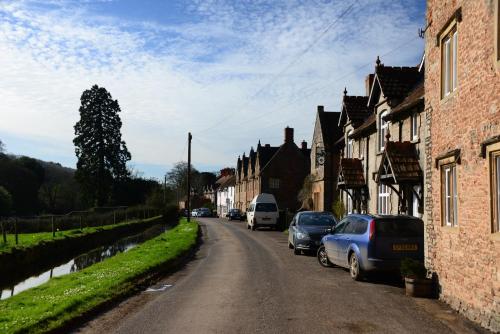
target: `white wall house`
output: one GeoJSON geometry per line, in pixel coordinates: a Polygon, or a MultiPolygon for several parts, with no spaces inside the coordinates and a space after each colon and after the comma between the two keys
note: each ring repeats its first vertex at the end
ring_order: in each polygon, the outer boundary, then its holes
{"type": "Polygon", "coordinates": [[[220,217],[224,217],[230,209],[234,208],[235,192],[235,175],[225,176],[223,181],[220,185],[217,190],[217,213],[220,217]]]}

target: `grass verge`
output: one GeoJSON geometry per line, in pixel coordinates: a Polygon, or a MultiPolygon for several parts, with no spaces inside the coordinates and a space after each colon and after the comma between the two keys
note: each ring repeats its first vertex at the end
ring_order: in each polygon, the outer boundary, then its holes
{"type": "Polygon", "coordinates": [[[43,242],[49,242],[49,241],[75,237],[80,237],[84,235],[112,229],[118,226],[120,226],[157,219],[161,216],[159,216],[141,220],[132,220],[115,224],[99,226],[97,227],[85,227],[81,229],[75,229],[55,232],[55,237],[53,237],[51,232],[29,233],[18,234],[18,245],[15,244],[15,234],[7,234],[7,243],[3,243],[0,233],[0,254],[11,251],[15,249],[21,249],[34,246],[43,242]]]}
{"type": "Polygon", "coordinates": [[[189,251],[197,243],[198,227],[196,222],[181,221],[178,226],[144,243],[128,252],[119,254],[109,259],[91,266],[79,272],[60,277],[54,278],[47,283],[16,295],[4,301],[0,301],[0,333],[42,333],[62,327],[73,319],[79,317],[95,308],[123,295],[134,289],[134,282],[189,251]]]}

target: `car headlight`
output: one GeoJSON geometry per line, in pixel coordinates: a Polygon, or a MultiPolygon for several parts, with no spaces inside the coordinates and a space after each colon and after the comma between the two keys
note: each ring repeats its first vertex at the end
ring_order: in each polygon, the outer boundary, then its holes
{"type": "Polygon", "coordinates": [[[304,240],[308,240],[310,239],[308,234],[303,232],[297,232],[296,237],[299,239],[304,240]]]}

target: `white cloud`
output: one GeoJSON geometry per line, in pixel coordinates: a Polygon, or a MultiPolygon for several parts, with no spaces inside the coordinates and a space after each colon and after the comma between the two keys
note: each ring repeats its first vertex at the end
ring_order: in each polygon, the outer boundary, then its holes
{"type": "Polygon", "coordinates": [[[4,2],[0,4],[0,131],[38,140],[42,138],[60,143],[61,155],[73,156],[73,126],[78,118],[79,98],[83,90],[97,84],[106,87],[122,107],[123,135],[136,163],[168,166],[180,158],[188,130],[199,140],[195,160],[202,164],[223,166],[234,164],[235,157],[261,138],[274,144],[280,144],[284,125],[295,126],[298,139],[310,140],[316,104],[325,104],[329,110],[337,110],[344,85],[354,94],[363,94],[363,77],[374,68],[370,66],[346,77],[361,65],[375,60],[376,55],[386,53],[405,41],[412,42],[381,60],[388,65],[412,65],[420,55],[424,43],[413,39],[421,22],[412,19],[416,10],[412,0],[404,4],[379,0],[357,2],[349,13],[297,61],[298,57],[351,2],[317,0],[312,2],[222,1],[213,0],[193,3],[183,10],[194,19],[178,25],[148,21],[133,21],[111,16],[93,15],[91,9],[80,2],[52,1],[49,7],[46,2],[4,2]],[[285,66],[292,63],[286,72],[276,77],[285,66]]]}

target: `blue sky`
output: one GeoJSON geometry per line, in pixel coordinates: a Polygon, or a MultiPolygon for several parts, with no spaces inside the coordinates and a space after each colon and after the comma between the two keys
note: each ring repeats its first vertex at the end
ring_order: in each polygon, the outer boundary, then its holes
{"type": "Polygon", "coordinates": [[[416,65],[422,56],[423,42],[416,32],[424,25],[425,1],[346,0],[232,1],[221,0],[195,1],[112,0],[92,1],[63,0],[33,1],[0,1],[0,138],[11,153],[28,155],[74,167],[73,126],[77,120],[80,94],[94,84],[106,87],[122,107],[122,134],[132,154],[131,166],[149,177],[161,177],[176,161],[185,160],[187,131],[193,132],[193,163],[199,170],[215,170],[235,164],[236,158],[259,140],[274,145],[282,144],[284,126],[295,127],[295,141],[311,141],[316,106],[322,104],[329,110],[338,110],[344,85],[353,94],[364,94],[364,77],[371,72],[378,54],[386,65],[416,65]]]}

